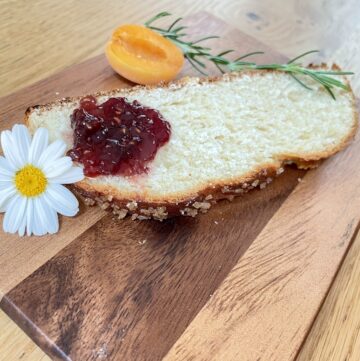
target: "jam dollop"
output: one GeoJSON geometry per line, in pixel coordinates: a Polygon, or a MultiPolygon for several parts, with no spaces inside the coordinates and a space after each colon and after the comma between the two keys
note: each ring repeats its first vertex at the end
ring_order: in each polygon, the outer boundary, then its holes
{"type": "Polygon", "coordinates": [[[74,131],[74,147],[67,153],[73,160],[84,165],[84,175],[91,177],[102,175],[120,175],[129,176],[147,172],[149,162],[154,159],[159,148],[169,141],[171,130],[170,125],[157,110],[144,106],[137,101],[130,102],[124,97],[110,98],[102,104],[97,104],[97,100],[90,95],[80,100],[80,107],[74,110],[71,116],[71,125],[74,131]]]}

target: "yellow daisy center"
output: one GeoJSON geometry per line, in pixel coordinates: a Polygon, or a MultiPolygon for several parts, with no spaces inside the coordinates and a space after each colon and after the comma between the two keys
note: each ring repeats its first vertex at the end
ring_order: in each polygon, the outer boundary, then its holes
{"type": "Polygon", "coordinates": [[[47,180],[43,172],[38,168],[32,165],[27,165],[15,173],[15,184],[18,191],[24,196],[29,197],[33,197],[37,196],[41,194],[46,190],[47,184],[47,180]]]}

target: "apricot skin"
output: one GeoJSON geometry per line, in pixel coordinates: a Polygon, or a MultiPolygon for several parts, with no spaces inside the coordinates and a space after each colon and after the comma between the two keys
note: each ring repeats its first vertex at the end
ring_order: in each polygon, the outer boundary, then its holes
{"type": "Polygon", "coordinates": [[[148,85],[157,84],[161,82],[167,82],[175,78],[182,68],[184,61],[184,57],[180,49],[170,41],[159,34],[145,27],[138,25],[122,25],[113,32],[112,38],[108,43],[106,47],[105,53],[110,65],[118,74],[131,81],[139,84],[148,85]]]}

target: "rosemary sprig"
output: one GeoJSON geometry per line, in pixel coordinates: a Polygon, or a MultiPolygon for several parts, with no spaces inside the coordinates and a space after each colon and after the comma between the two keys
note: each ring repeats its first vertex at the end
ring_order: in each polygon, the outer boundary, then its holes
{"type": "Polygon", "coordinates": [[[229,59],[227,55],[235,51],[231,49],[215,54],[211,54],[211,48],[199,45],[203,41],[220,37],[218,36],[208,36],[192,41],[185,39],[188,34],[184,31],[187,27],[179,24],[183,18],[177,18],[169,27],[164,29],[152,25],[154,22],[161,18],[172,15],[167,12],[162,12],[145,22],[145,26],[157,32],[171,41],[181,49],[185,57],[194,68],[203,75],[207,75],[206,70],[206,62],[213,63],[222,74],[228,71],[239,71],[251,69],[256,69],[260,70],[271,69],[287,73],[302,86],[309,90],[313,89],[299,78],[302,77],[308,77],[319,83],[329,94],[335,100],[333,89],[338,88],[349,90],[348,85],[333,77],[335,76],[350,75],[354,72],[329,70],[327,71],[308,68],[301,65],[298,60],[308,55],[319,51],[315,50],[308,51],[292,59],[285,64],[259,64],[245,60],[251,56],[265,53],[261,51],[252,52],[244,55],[233,60],[229,59]]]}

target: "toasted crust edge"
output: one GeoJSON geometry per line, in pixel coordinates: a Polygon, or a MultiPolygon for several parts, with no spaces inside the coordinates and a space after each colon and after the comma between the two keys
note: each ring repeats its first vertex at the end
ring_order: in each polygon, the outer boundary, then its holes
{"type": "MultiPolygon", "coordinates": [[[[156,199],[132,199],[132,195],[126,198],[126,194],[118,192],[116,189],[103,186],[90,184],[86,179],[71,186],[77,194],[81,196],[86,204],[91,206],[97,204],[103,209],[109,210],[120,219],[124,218],[129,215],[134,219],[144,220],[153,218],[161,221],[169,217],[178,216],[189,216],[194,217],[200,213],[205,213],[218,201],[224,199],[232,200],[236,196],[243,194],[257,187],[263,189],[276,177],[284,172],[286,165],[292,163],[301,169],[315,168],[325,159],[345,148],[355,136],[358,126],[358,114],[355,96],[347,79],[346,82],[352,97],[353,123],[349,133],[336,145],[321,152],[309,154],[290,154],[278,155],[275,162],[261,165],[247,174],[235,179],[226,179],[201,189],[192,189],[184,194],[179,194],[168,200],[156,199]]],[[[216,82],[225,78],[230,80],[244,75],[261,74],[268,72],[277,72],[276,70],[244,71],[238,73],[229,73],[222,76],[203,78],[194,78],[186,77],[172,82],[149,86],[138,85],[131,88],[121,88],[93,93],[95,97],[112,95],[122,91],[124,95],[133,93],[140,89],[169,88],[177,89],[194,80],[200,84],[216,82]]],[[[62,105],[80,100],[85,95],[74,97],[69,97],[46,104],[29,107],[26,111],[24,121],[27,126],[32,130],[32,126],[29,120],[31,114],[35,109],[47,110],[54,106],[62,105]]],[[[339,70],[341,69],[334,63],[330,69],[339,70]]],[[[313,68],[326,67],[325,63],[318,66],[308,66],[313,68]]]]}

